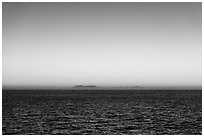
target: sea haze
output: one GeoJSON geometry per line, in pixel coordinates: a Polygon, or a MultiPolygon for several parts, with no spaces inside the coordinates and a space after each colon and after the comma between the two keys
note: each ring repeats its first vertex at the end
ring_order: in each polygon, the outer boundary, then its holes
{"type": "Polygon", "coordinates": [[[38,87],[42,88],[49,87],[71,87],[79,84],[86,85],[95,85],[103,87],[127,87],[131,86],[156,87],[201,87],[202,83],[202,40],[201,36],[202,22],[202,3],[157,3],[65,3],[14,3],[10,2],[2,4],[3,45],[2,48],[3,55],[2,60],[2,77],[3,87],[38,87]]]}

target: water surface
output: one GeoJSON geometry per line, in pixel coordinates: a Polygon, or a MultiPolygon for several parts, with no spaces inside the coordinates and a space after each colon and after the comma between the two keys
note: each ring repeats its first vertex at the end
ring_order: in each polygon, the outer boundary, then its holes
{"type": "Polygon", "coordinates": [[[83,135],[87,134],[89,135],[93,134],[100,135],[104,134],[111,135],[117,134],[118,135],[123,134],[127,135],[136,134],[146,134],[150,135],[159,134],[202,134],[202,91],[198,90],[154,90],[143,91],[145,90],[121,90],[99,90],[95,91],[91,90],[77,91],[76,90],[70,91],[49,91],[45,90],[37,91],[32,90],[28,91],[23,90],[21,91],[4,90],[2,96],[2,133],[6,134],[78,134],[83,135]]]}

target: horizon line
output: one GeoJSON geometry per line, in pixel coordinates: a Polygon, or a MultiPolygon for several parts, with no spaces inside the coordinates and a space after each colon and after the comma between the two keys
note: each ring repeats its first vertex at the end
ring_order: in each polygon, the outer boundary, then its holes
{"type": "Polygon", "coordinates": [[[87,86],[77,87],[77,84],[76,86],[68,87],[49,87],[51,88],[47,87],[2,87],[2,90],[202,90],[202,86],[174,86],[176,87],[168,86],[163,87],[159,86],[120,86],[122,87],[116,86],[112,87],[108,86],[110,87],[101,86],[89,87],[89,85],[87,86]]]}

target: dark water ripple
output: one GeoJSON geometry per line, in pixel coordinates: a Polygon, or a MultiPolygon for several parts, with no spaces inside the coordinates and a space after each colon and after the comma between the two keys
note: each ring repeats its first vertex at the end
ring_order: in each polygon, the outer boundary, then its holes
{"type": "Polygon", "coordinates": [[[158,134],[202,134],[202,91],[3,91],[3,106],[2,115],[3,113],[2,130],[2,134],[79,134],[83,135],[88,134],[88,135],[93,134],[99,135],[106,134],[110,135],[119,134],[151,134],[149,135],[158,134]]]}

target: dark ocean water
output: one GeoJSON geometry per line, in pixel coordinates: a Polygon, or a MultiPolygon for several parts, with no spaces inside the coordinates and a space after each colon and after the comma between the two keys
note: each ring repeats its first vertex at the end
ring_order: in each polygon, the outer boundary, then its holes
{"type": "Polygon", "coordinates": [[[150,135],[159,134],[185,134],[189,135],[194,134],[202,134],[202,90],[189,90],[183,91],[179,90],[169,91],[170,90],[162,91],[163,90],[155,91],[109,91],[86,91],[3,91],[2,98],[2,133],[7,134],[78,134],[82,135],[87,134],[89,135],[94,134],[98,135],[107,134],[107,135],[122,134],[128,135],[135,134],[146,134],[150,135]]]}

